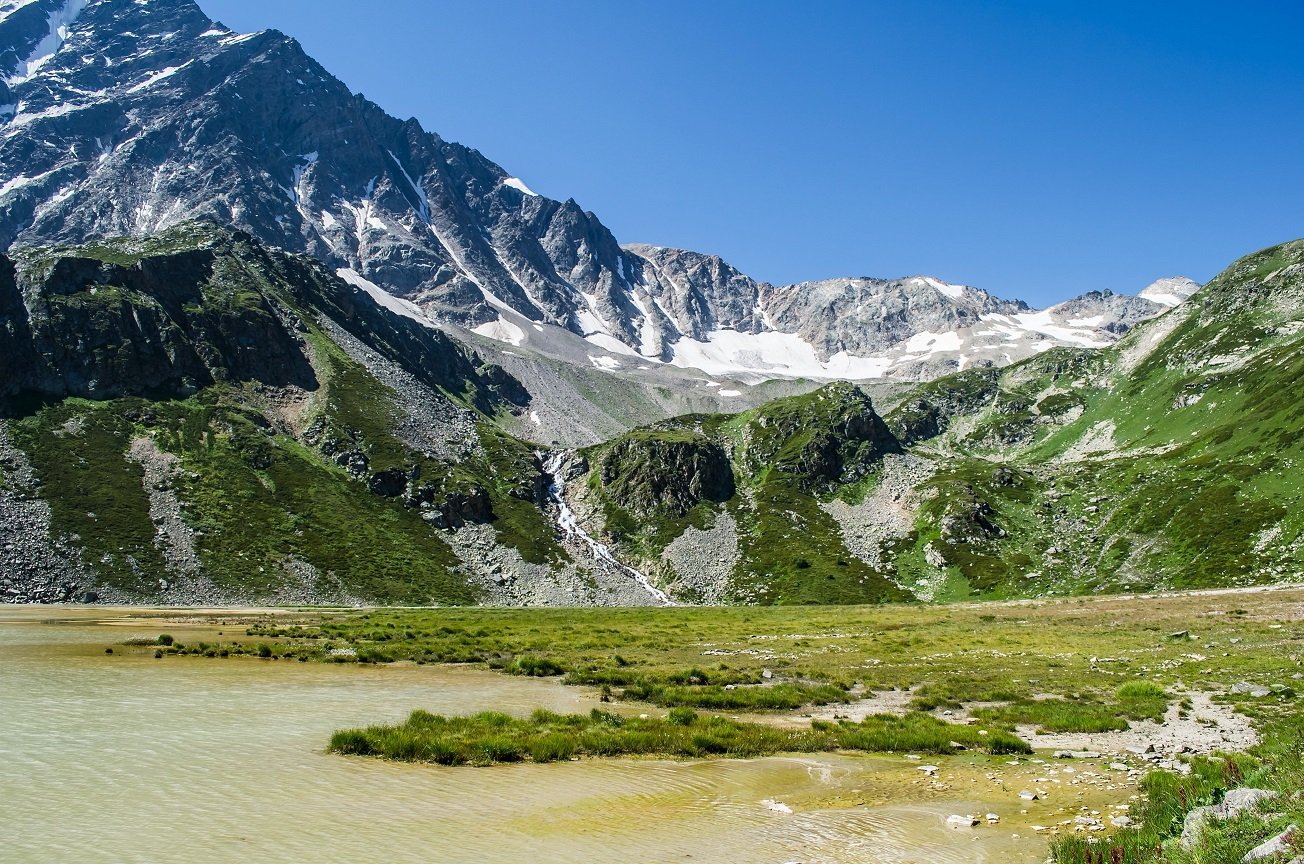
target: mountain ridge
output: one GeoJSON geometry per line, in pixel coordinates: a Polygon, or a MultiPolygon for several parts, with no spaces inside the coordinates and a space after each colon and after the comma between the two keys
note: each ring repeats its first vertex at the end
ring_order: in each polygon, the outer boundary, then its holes
{"type": "Polygon", "coordinates": [[[348,88],[278,30],[239,35],[211,21],[192,0],[140,4],[124,0],[33,0],[0,19],[0,57],[17,58],[5,85],[0,138],[0,247],[149,233],[199,216],[234,225],[269,244],[314,255],[336,269],[348,269],[440,319],[508,343],[528,341],[536,327],[558,327],[580,336],[619,365],[621,355],[643,362],[737,372],[759,381],[769,377],[925,378],[973,363],[1007,363],[1054,344],[1111,341],[1142,312],[1157,313],[1166,305],[1146,300],[1119,318],[1109,306],[1075,320],[1099,319],[1099,325],[1072,326],[1019,305],[926,277],[831,279],[777,287],[749,278],[715,256],[636,244],[623,247],[597,217],[574,202],[547,199],[476,151],[427,132],[416,119],[399,120],[348,88]],[[950,334],[986,314],[1002,315],[990,328],[969,327],[958,345],[950,334]]]}

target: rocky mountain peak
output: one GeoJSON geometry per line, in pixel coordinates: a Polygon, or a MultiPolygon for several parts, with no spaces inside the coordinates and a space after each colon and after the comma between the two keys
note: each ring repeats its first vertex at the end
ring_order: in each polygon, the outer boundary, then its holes
{"type": "Polygon", "coordinates": [[[718,256],[654,246],[622,246],[598,218],[573,199],[547,199],[477,151],[426,132],[416,119],[397,120],[329,74],[290,37],[273,30],[241,35],[213,21],[191,0],[8,0],[0,9],[0,184],[0,248],[126,235],[147,236],[198,217],[238,228],[269,245],[312,255],[331,267],[421,306],[430,316],[489,337],[546,351],[569,338],[568,360],[592,353],[605,370],[664,363],[749,378],[927,377],[966,366],[1009,363],[1056,344],[1106,344],[1143,315],[1157,313],[1189,289],[1173,284],[1142,303],[1081,301],[1068,319],[932,277],[832,279],[778,286],[751,278],[718,256]]]}

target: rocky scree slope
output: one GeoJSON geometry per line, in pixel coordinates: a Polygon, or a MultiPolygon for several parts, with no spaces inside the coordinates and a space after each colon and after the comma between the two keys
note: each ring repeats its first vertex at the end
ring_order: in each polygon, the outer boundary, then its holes
{"type": "Polygon", "coordinates": [[[279,31],[238,34],[209,19],[192,0],[33,0],[0,9],[0,248],[126,235],[146,236],[195,217],[243,229],[265,243],[315,256],[333,269],[347,269],[438,317],[503,342],[573,359],[576,350],[558,343],[557,332],[575,336],[602,370],[619,371],[664,362],[757,380],[772,378],[926,378],[974,365],[1003,365],[1058,344],[1105,345],[1137,321],[1161,311],[1191,286],[1176,279],[1149,299],[1094,293],[1043,312],[928,277],[891,280],[858,278],[775,286],[751,279],[715,256],[651,246],[622,246],[598,218],[575,203],[542,197],[478,152],[425,131],[416,120],[398,120],[343,85],[279,31]]]}

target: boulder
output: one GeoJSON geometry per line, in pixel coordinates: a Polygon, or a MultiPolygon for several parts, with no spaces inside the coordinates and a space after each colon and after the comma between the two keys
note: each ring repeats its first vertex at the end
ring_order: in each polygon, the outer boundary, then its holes
{"type": "Polygon", "coordinates": [[[1287,854],[1291,851],[1294,835],[1298,830],[1298,825],[1292,825],[1283,832],[1251,850],[1241,859],[1242,864],[1249,864],[1253,862],[1268,860],[1276,860],[1277,856],[1287,854]]]}
{"type": "Polygon", "coordinates": [[[1279,793],[1269,790],[1242,787],[1228,791],[1221,804],[1196,808],[1186,814],[1180,839],[1180,845],[1186,849],[1191,849],[1197,844],[1200,832],[1209,821],[1231,818],[1264,802],[1278,797],[1279,793]]]}

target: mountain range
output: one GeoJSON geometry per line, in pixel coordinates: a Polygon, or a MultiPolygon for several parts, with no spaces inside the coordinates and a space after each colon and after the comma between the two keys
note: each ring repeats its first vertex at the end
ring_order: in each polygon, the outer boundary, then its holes
{"type": "Polygon", "coordinates": [[[574,202],[546,199],[471,148],[445,141],[412,119],[400,121],[346,87],[279,31],[239,34],[213,22],[190,0],[32,0],[0,6],[0,62],[7,74],[0,96],[0,247],[150,234],[197,217],[236,227],[269,245],[306,253],[417,305],[432,318],[508,343],[616,372],[662,362],[753,382],[773,378],[925,378],[975,365],[1004,365],[1057,345],[1101,346],[1199,288],[1189,280],[1167,280],[1131,297],[1096,291],[1043,311],[930,277],[837,279],[778,286],[752,279],[715,256],[659,247],[621,244],[596,216],[574,202]]]}
{"type": "Polygon", "coordinates": [[[715,255],[619,242],[592,212],[544,197],[473,150],[394,118],[341,84],[280,32],[238,34],[211,20],[190,0],[3,0],[0,7],[0,343],[0,524],[0,599],[19,601],[592,604],[878,602],[1262,583],[1303,571],[1300,459],[1304,243],[1286,243],[1238,261],[1206,287],[1180,277],[1159,280],[1134,296],[1095,291],[1042,310],[932,277],[831,279],[778,287],[746,276],[715,255]]]}

